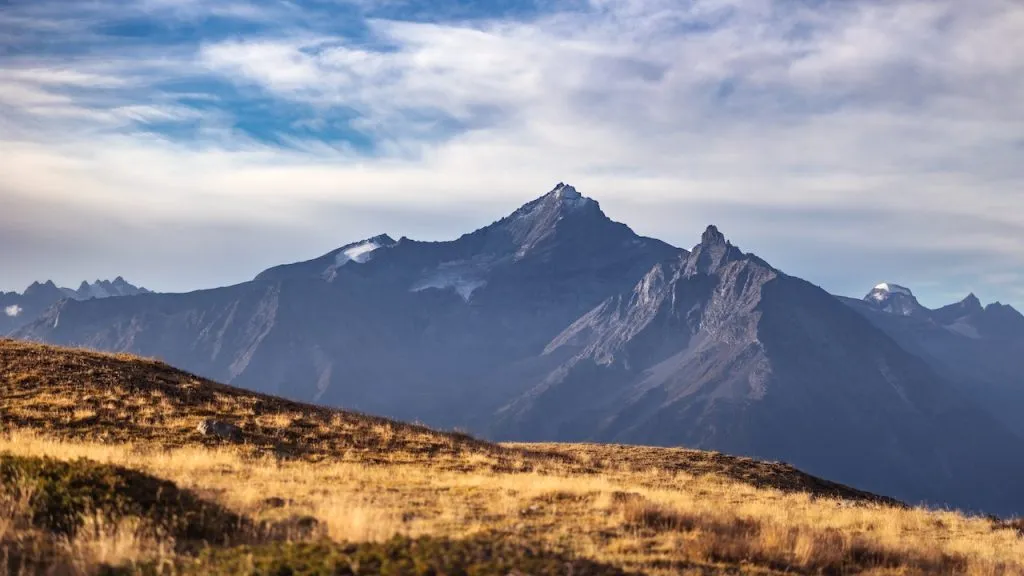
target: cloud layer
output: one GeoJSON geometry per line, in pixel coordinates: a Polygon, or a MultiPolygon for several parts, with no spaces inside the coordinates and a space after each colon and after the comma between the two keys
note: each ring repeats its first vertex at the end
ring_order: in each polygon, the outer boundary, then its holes
{"type": "Polygon", "coordinates": [[[883,279],[910,285],[932,305],[974,291],[986,299],[1024,303],[1024,68],[1024,6],[1014,0],[817,2],[806,0],[597,0],[547,4],[479,3],[455,12],[443,3],[380,2],[102,1],[83,3],[50,0],[16,4],[0,16],[0,153],[6,169],[0,184],[0,287],[12,289],[44,277],[66,282],[120,274],[154,288],[178,290],[242,281],[271,264],[305,258],[380,232],[439,240],[487,223],[564,179],[601,202],[607,213],[642,232],[688,247],[709,221],[782,268],[837,292],[859,294],[883,279]]]}

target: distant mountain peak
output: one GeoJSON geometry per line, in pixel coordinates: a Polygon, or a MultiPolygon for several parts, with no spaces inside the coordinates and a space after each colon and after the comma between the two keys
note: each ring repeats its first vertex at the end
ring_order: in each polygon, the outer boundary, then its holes
{"type": "Polygon", "coordinates": [[[724,244],[728,243],[724,234],[714,225],[709,225],[702,235],[701,245],[709,245],[724,244]]]}
{"type": "Polygon", "coordinates": [[[45,294],[49,295],[49,294],[61,291],[50,279],[44,283],[34,282],[26,288],[23,294],[27,297],[40,297],[45,294]]]}
{"type": "Polygon", "coordinates": [[[574,186],[560,182],[546,194],[526,204],[516,211],[512,216],[536,215],[555,212],[562,214],[567,210],[572,210],[589,207],[597,208],[596,212],[602,214],[597,201],[583,195],[574,186]]]}
{"type": "Polygon", "coordinates": [[[96,279],[92,284],[87,281],[82,281],[77,290],[66,288],[60,289],[67,297],[79,300],[85,300],[93,298],[105,298],[119,296],[130,296],[149,293],[150,291],[142,287],[138,287],[128,282],[123,277],[119,276],[112,281],[96,279]]]}
{"type": "Polygon", "coordinates": [[[978,312],[983,311],[983,307],[980,301],[975,294],[972,292],[960,302],[961,306],[966,309],[972,311],[976,311],[978,312]]]}
{"type": "Polygon", "coordinates": [[[1013,319],[1018,322],[1024,327],[1024,316],[1012,306],[998,302],[991,303],[984,307],[983,310],[988,316],[1001,316],[1001,317],[1013,319]]]}
{"type": "Polygon", "coordinates": [[[591,205],[597,206],[596,201],[581,194],[574,186],[564,183],[560,183],[548,194],[558,201],[558,204],[567,208],[580,208],[591,205]]]}
{"type": "Polygon", "coordinates": [[[560,200],[571,203],[580,203],[593,202],[593,200],[582,195],[574,186],[560,182],[552,189],[552,190],[549,194],[560,200]]]}
{"type": "Polygon", "coordinates": [[[914,297],[912,290],[906,287],[896,284],[888,282],[884,282],[876,285],[873,289],[870,296],[877,300],[883,299],[889,295],[897,294],[914,297]]]}
{"type": "Polygon", "coordinates": [[[509,215],[490,225],[465,236],[480,239],[486,238],[492,250],[499,252],[511,249],[519,259],[551,243],[562,236],[559,231],[571,230],[570,235],[586,235],[593,241],[598,236],[610,233],[609,227],[619,227],[628,230],[625,226],[614,223],[603,213],[598,202],[581,194],[576,188],[561,181],[547,193],[523,205],[509,215]]]}
{"type": "Polygon", "coordinates": [[[684,272],[688,275],[699,273],[712,274],[727,263],[740,259],[746,256],[739,248],[733,245],[715,225],[708,225],[701,237],[701,243],[696,246],[688,257],[684,272]]]}
{"type": "Polygon", "coordinates": [[[562,196],[567,197],[580,197],[581,195],[574,186],[561,182],[560,182],[552,189],[552,193],[562,196]]]}
{"type": "Polygon", "coordinates": [[[864,301],[883,311],[904,316],[930,316],[930,311],[922,306],[915,297],[911,289],[901,285],[889,282],[883,282],[878,284],[864,297],[864,301]]]}

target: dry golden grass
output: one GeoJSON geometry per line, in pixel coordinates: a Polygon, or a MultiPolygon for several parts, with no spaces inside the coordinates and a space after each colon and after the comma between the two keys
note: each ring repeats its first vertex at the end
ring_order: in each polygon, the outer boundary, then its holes
{"type": "MultiPolygon", "coordinates": [[[[381,541],[395,534],[463,538],[493,534],[649,574],[712,573],[929,574],[1024,575],[1024,538],[1011,525],[951,512],[914,509],[805,475],[786,466],[688,450],[586,445],[494,445],[375,418],[292,403],[212,384],[151,361],[0,342],[0,412],[6,431],[0,440],[0,452],[73,460],[81,457],[138,470],[173,482],[258,523],[283,528],[267,538],[381,541]],[[242,445],[216,444],[191,430],[206,417],[221,417],[243,426],[247,440],[242,445]],[[122,421],[120,415],[141,396],[167,412],[122,421]],[[51,426],[35,416],[50,412],[51,426]],[[75,410],[92,410],[83,420],[75,410]]],[[[139,530],[97,530],[95,541],[63,544],[80,567],[166,558],[176,553],[161,543],[133,537],[139,530]]],[[[0,514],[0,541],[6,522],[0,514]]]]}

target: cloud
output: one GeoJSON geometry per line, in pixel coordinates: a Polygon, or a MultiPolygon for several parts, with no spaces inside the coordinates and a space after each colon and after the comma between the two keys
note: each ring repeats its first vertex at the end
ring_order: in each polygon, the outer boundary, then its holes
{"type": "Polygon", "coordinates": [[[12,305],[4,308],[5,314],[9,317],[17,317],[21,314],[22,310],[21,306],[16,305],[12,305]]]}
{"type": "MultiPolygon", "coordinates": [[[[108,251],[110,243],[94,240],[113,230],[147,238],[178,269],[188,260],[147,232],[162,227],[219,230],[273,229],[288,237],[294,252],[274,256],[294,260],[379,232],[413,235],[396,222],[434,238],[447,238],[490,221],[561,180],[570,181],[638,230],[685,246],[711,220],[772,261],[836,291],[854,292],[895,275],[939,283],[933,293],[971,288],[1001,298],[1020,298],[1020,287],[1005,276],[1024,265],[1021,229],[1024,135],[1024,7],[1010,0],[861,2],[596,0],[542,12],[454,20],[388,6],[383,18],[376,3],[160,2],[131,3],[126,15],[161,21],[148,40],[133,40],[126,56],[122,40],[96,32],[126,17],[101,1],[63,20],[43,1],[29,13],[8,16],[34,20],[39,30],[75,28],[88,49],[55,56],[26,50],[0,60],[0,153],[15,166],[2,185],[0,201],[19,208],[0,213],[0,228],[44,211],[56,236],[73,227],[76,240],[108,251]],[[436,226],[417,225],[405,215],[420,210],[460,214],[436,226]],[[377,215],[377,221],[344,218],[346,212],[377,215]]],[[[212,261],[202,272],[131,277],[150,286],[198,286],[227,280],[212,261]]],[[[270,252],[273,239],[239,232],[253,242],[223,252],[244,280],[239,262],[270,252]]],[[[30,273],[26,257],[4,265],[30,273]]]]}

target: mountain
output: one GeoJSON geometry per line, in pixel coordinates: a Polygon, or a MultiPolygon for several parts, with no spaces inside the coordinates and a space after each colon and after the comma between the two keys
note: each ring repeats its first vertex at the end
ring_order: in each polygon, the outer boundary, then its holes
{"type": "Polygon", "coordinates": [[[36,282],[26,288],[22,294],[16,292],[0,293],[0,309],[3,313],[0,317],[0,334],[4,334],[30,322],[34,319],[43,311],[66,296],[63,291],[51,282],[42,283],[36,282]]]}
{"type": "Polygon", "coordinates": [[[1023,510],[1024,500],[1012,486],[1024,477],[1024,462],[1018,455],[1024,444],[948,384],[936,372],[825,291],[805,281],[787,275],[729,243],[717,229],[710,226],[692,252],[653,267],[632,290],[605,300],[550,342],[546,355],[570,357],[519,399],[504,408],[496,426],[496,436],[502,439],[583,441],[686,446],[787,461],[818,474],[915,502],[952,503],[974,509],[1023,510]]]}
{"type": "Polygon", "coordinates": [[[93,285],[83,281],[78,290],[58,287],[51,280],[44,283],[35,282],[20,294],[16,292],[0,293],[0,335],[6,334],[33,321],[44,311],[64,298],[70,298],[78,300],[134,295],[149,292],[144,288],[139,288],[118,277],[113,282],[97,280],[93,285]]]}
{"type": "Polygon", "coordinates": [[[522,392],[531,375],[547,369],[549,358],[539,358],[546,344],[574,320],[609,296],[633,285],[654,263],[677,256],[682,251],[661,241],[645,238],[605,216],[598,202],[561,183],[554,189],[491,225],[447,242],[422,242],[383,235],[346,245],[309,261],[272,268],[239,285],[185,294],[148,295],[135,299],[64,301],[17,335],[23,338],[155,356],[207,376],[255,390],[406,419],[417,419],[439,426],[474,426],[522,392]]]}
{"type": "Polygon", "coordinates": [[[943,375],[963,393],[986,409],[1020,437],[1024,439],[1024,420],[1019,417],[1024,404],[1024,316],[1012,307],[997,302],[986,306],[972,293],[959,302],[934,310],[928,309],[914,301],[910,303],[904,299],[902,308],[878,306],[873,291],[862,300],[847,298],[840,299],[885,332],[905,349],[926,361],[933,370],[943,375]],[[901,314],[899,310],[913,310],[912,314],[901,314]]]}
{"type": "Polygon", "coordinates": [[[151,292],[144,288],[135,286],[125,281],[122,277],[118,276],[114,281],[102,280],[97,280],[91,284],[85,281],[82,282],[77,290],[61,289],[69,298],[80,300],[85,300],[93,298],[104,298],[122,296],[132,296],[151,292]]]}
{"type": "MultiPolygon", "coordinates": [[[[15,334],[18,338],[156,357],[206,377],[256,391],[443,427],[461,427],[496,438],[515,440],[589,440],[694,447],[791,462],[819,475],[900,498],[998,512],[1024,512],[1024,495],[1009,489],[1024,479],[1024,444],[915,353],[908,352],[864,316],[814,285],[787,275],[731,244],[717,228],[709,227],[691,252],[640,235],[609,218],[596,201],[562,183],[496,222],[448,242],[424,242],[382,235],[347,244],[311,260],[271,268],[238,285],[183,294],[146,294],[137,297],[62,301],[15,334]]],[[[912,310],[893,301],[874,309],[879,316],[919,319],[885,310],[912,310]]],[[[888,285],[883,300],[913,296],[888,285]]]]}
{"type": "Polygon", "coordinates": [[[903,316],[927,316],[931,313],[920,304],[910,289],[896,284],[886,283],[881,283],[871,290],[868,295],[864,297],[864,302],[882,311],[903,316]]]}

